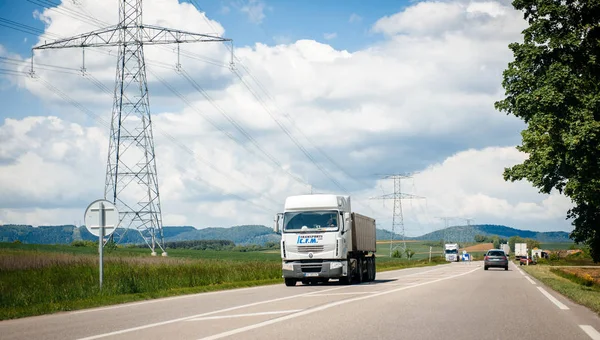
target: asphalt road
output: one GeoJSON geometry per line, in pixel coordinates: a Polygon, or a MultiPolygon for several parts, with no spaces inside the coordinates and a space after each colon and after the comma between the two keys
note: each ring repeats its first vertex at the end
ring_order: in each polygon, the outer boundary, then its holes
{"type": "Polygon", "coordinates": [[[509,271],[498,269],[482,270],[482,263],[455,263],[433,267],[379,273],[375,282],[349,286],[334,284],[285,287],[284,284],[170,298],[0,322],[0,339],[204,339],[433,339],[573,339],[600,339],[600,318],[587,309],[573,303],[534,280],[512,264],[509,271]]]}

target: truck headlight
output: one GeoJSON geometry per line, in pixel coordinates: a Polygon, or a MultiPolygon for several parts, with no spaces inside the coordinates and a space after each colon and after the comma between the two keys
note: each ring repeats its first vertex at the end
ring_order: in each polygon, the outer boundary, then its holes
{"type": "Polygon", "coordinates": [[[340,268],[342,267],[342,263],[340,262],[330,262],[330,269],[335,269],[340,268]]]}
{"type": "Polygon", "coordinates": [[[283,263],[282,265],[282,269],[285,270],[293,271],[294,269],[293,263],[283,263]]]}

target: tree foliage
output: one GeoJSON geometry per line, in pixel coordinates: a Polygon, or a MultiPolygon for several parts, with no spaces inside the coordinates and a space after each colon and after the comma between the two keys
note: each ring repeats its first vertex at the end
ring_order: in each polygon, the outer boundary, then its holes
{"type": "Polygon", "coordinates": [[[571,218],[574,229],[570,236],[576,242],[589,244],[594,262],[600,261],[600,10],[600,0],[563,1],[547,0],[515,0],[512,4],[518,10],[522,10],[529,25],[523,32],[524,43],[513,43],[508,46],[513,51],[514,59],[503,73],[503,85],[507,97],[494,105],[498,109],[521,119],[528,125],[522,133],[522,144],[516,148],[527,154],[528,158],[523,163],[504,169],[504,180],[514,181],[526,179],[542,193],[550,193],[554,188],[572,200],[574,207],[567,212],[566,217],[571,218]]]}
{"type": "Polygon", "coordinates": [[[508,243],[510,248],[510,251],[513,252],[515,251],[515,243],[526,243],[529,250],[536,248],[541,248],[540,242],[534,239],[528,238],[524,238],[517,236],[513,236],[508,239],[508,243]]]}

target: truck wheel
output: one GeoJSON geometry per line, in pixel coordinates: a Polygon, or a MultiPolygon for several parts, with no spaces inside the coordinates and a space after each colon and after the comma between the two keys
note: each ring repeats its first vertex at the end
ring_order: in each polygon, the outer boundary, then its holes
{"type": "Polygon", "coordinates": [[[352,283],[352,276],[351,274],[345,277],[341,277],[339,280],[340,283],[344,285],[351,285],[352,283]]]}
{"type": "Polygon", "coordinates": [[[372,266],[372,281],[375,281],[376,277],[376,260],[374,256],[373,257],[371,262],[372,266]]]}
{"type": "Polygon", "coordinates": [[[357,283],[361,284],[363,281],[363,262],[361,258],[357,259],[357,283]]]}
{"type": "Polygon", "coordinates": [[[285,285],[288,286],[295,286],[296,284],[296,280],[294,279],[290,279],[286,278],[285,281],[285,285]]]}

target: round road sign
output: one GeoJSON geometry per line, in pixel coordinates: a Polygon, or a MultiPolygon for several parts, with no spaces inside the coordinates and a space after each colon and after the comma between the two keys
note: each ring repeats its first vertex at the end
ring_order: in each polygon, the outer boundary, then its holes
{"type": "Polygon", "coordinates": [[[103,199],[98,199],[90,204],[85,211],[84,219],[87,230],[94,235],[99,237],[101,223],[104,227],[104,235],[107,236],[113,233],[119,225],[119,212],[115,205],[110,201],[103,199]]]}

